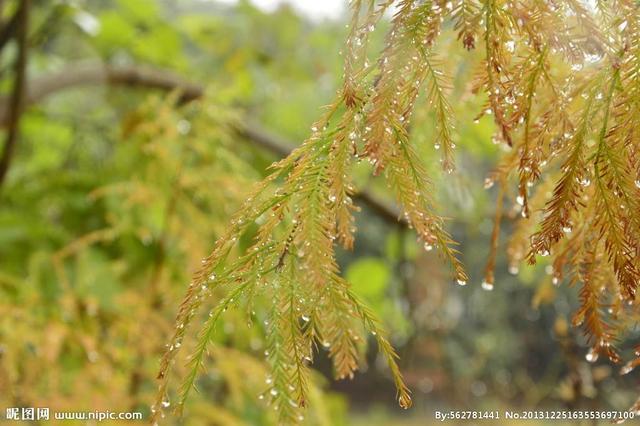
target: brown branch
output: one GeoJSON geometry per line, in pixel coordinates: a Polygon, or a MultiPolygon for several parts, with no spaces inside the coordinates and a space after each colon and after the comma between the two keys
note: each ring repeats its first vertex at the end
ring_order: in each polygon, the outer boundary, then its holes
{"type": "Polygon", "coordinates": [[[20,119],[23,107],[26,75],[27,51],[27,37],[30,0],[23,0],[16,14],[17,20],[17,25],[15,37],[18,47],[18,53],[14,67],[14,85],[8,105],[9,109],[6,115],[7,119],[7,134],[2,154],[0,158],[0,188],[8,172],[18,136],[20,119]]]}
{"type": "MultiPolygon", "coordinates": [[[[204,93],[202,87],[191,83],[167,71],[159,70],[136,66],[130,66],[114,67],[107,65],[93,63],[73,66],[29,82],[26,92],[25,105],[32,105],[52,94],[67,89],[85,86],[108,85],[147,88],[166,90],[180,90],[182,94],[180,100],[186,102],[202,97],[204,93]]],[[[0,97],[0,124],[6,126],[8,117],[7,110],[8,103],[6,99],[0,97]]]]}
{"type": "MultiPolygon", "coordinates": [[[[32,105],[52,94],[67,89],[85,86],[106,85],[167,90],[177,90],[181,92],[180,102],[188,102],[204,96],[204,87],[190,82],[168,71],[137,66],[121,66],[115,67],[97,63],[71,67],[46,76],[35,79],[28,84],[25,99],[25,105],[32,105]]],[[[290,153],[295,145],[269,133],[256,124],[249,124],[236,129],[238,135],[280,157],[284,157],[290,153]]],[[[387,222],[392,223],[400,222],[406,224],[397,207],[386,203],[367,191],[363,191],[353,196],[378,216],[387,222]]],[[[0,126],[6,126],[8,122],[7,108],[9,103],[7,99],[0,97],[0,126]]]]}

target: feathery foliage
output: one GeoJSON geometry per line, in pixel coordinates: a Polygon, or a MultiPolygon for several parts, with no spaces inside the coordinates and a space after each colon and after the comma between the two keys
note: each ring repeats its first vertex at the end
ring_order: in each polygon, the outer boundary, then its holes
{"type": "MultiPolygon", "coordinates": [[[[405,217],[428,252],[436,247],[451,266],[454,281],[463,286],[468,279],[442,217],[437,214],[430,178],[410,136],[414,109],[431,108],[434,117],[435,147],[442,152],[441,166],[446,173],[454,171],[455,119],[448,95],[452,83],[439,62],[435,48],[441,31],[456,31],[464,49],[477,49],[481,59],[468,81],[470,90],[485,101],[477,118],[492,115],[497,130],[493,139],[508,151],[497,169],[487,178],[486,187],[499,183],[498,205],[483,289],[494,289],[493,271],[498,245],[503,202],[511,196],[512,181],[521,214],[507,252],[513,272],[524,259],[531,264],[549,255],[553,262],[553,282],[559,284],[567,273],[570,285],[581,283],[580,306],[573,323],[583,326],[592,347],[586,359],[593,361],[602,353],[615,362],[622,360],[615,345],[637,306],[635,295],[640,277],[640,165],[638,155],[640,116],[640,11],[636,1],[599,2],[594,9],[580,1],[507,0],[393,1],[353,0],[342,88],[312,129],[311,136],[287,158],[271,166],[271,174],[258,185],[194,276],[179,311],[176,330],[161,365],[156,416],[168,391],[169,369],[191,323],[197,319],[201,307],[209,312],[189,362],[190,370],[183,382],[177,404],[180,410],[196,380],[219,318],[229,308],[243,306],[252,313],[254,296],[267,299],[272,307],[265,320],[269,345],[266,355],[272,367],[264,397],[271,401],[283,424],[300,422],[308,399],[308,378],[315,353],[324,347],[332,359],[336,378],[352,377],[358,368],[369,333],[373,334],[395,381],[400,405],[407,409],[412,402],[396,362],[397,356],[372,312],[357,299],[339,272],[335,251],[337,243],[349,249],[355,244],[351,173],[356,162],[370,161],[373,175],[383,175],[403,209],[405,217]],[[369,37],[387,11],[393,14],[382,53],[370,58],[369,37]],[[227,294],[210,308],[210,299],[219,288],[227,294]],[[237,243],[243,238],[252,238],[250,248],[241,251],[237,243]]],[[[627,372],[640,363],[636,358],[621,371],[627,372]]]]}

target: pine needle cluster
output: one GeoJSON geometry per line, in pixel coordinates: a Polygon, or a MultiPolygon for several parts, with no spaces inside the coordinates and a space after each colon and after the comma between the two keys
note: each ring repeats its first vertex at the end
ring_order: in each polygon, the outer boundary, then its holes
{"type": "MultiPolygon", "coordinates": [[[[463,49],[480,51],[482,60],[468,80],[470,91],[485,101],[477,117],[490,115],[496,124],[495,143],[503,144],[507,152],[485,186],[499,185],[498,205],[484,288],[491,290],[503,204],[513,186],[522,217],[506,250],[514,272],[523,261],[533,264],[541,257],[552,257],[554,283],[560,283],[566,274],[570,284],[581,285],[580,306],[573,323],[583,326],[592,347],[586,359],[594,361],[601,353],[617,363],[622,359],[615,345],[637,306],[635,297],[640,276],[640,165],[638,155],[640,119],[640,8],[634,0],[599,2],[593,7],[583,1],[523,0],[391,1],[353,0],[345,55],[344,85],[311,130],[311,136],[289,156],[271,167],[271,173],[256,188],[194,276],[179,311],[176,330],[160,367],[161,384],[155,413],[159,413],[168,389],[168,373],[188,328],[202,309],[208,312],[177,401],[180,410],[196,380],[219,319],[227,309],[243,306],[252,315],[255,298],[268,299],[271,309],[265,320],[268,348],[265,354],[272,368],[263,397],[271,402],[283,425],[301,421],[307,401],[310,366],[318,351],[326,349],[332,360],[336,378],[351,378],[359,366],[369,335],[373,335],[395,381],[399,404],[407,409],[412,402],[396,362],[397,356],[374,314],[356,296],[341,276],[336,260],[336,245],[352,248],[355,233],[352,170],[357,161],[371,162],[373,175],[383,175],[403,209],[404,216],[428,252],[436,247],[451,266],[453,280],[464,286],[468,279],[452,240],[436,210],[430,178],[410,136],[413,113],[418,104],[433,110],[435,133],[434,147],[442,152],[441,165],[446,174],[454,171],[454,116],[448,97],[452,84],[434,50],[442,31],[456,31],[463,49]],[[368,41],[387,13],[393,14],[382,52],[372,54],[368,41]],[[220,288],[226,296],[215,300],[211,295],[220,288]],[[240,249],[240,239],[251,240],[247,249],[240,249]]],[[[637,358],[621,370],[627,373],[640,362],[637,358]]]]}

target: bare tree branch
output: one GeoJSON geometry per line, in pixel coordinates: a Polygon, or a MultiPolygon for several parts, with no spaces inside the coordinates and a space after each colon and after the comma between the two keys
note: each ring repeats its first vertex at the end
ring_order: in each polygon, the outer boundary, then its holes
{"type": "MultiPolygon", "coordinates": [[[[36,78],[27,85],[25,100],[25,105],[32,105],[54,93],[67,89],[85,86],[107,85],[137,87],[167,90],[179,89],[182,93],[180,101],[187,102],[203,96],[204,92],[202,87],[191,83],[167,71],[135,66],[128,66],[114,67],[97,63],[93,63],[70,67],[43,77],[36,78]]],[[[9,104],[8,99],[0,97],[0,125],[6,126],[8,118],[7,108],[9,104]]]]}
{"type": "MultiPolygon", "coordinates": [[[[28,84],[25,99],[25,105],[32,105],[52,94],[67,89],[84,86],[107,85],[166,90],[179,90],[181,93],[180,102],[188,102],[204,96],[204,88],[197,84],[192,83],[168,71],[138,66],[120,66],[116,67],[95,63],[67,68],[49,75],[35,79],[28,84]]],[[[256,124],[249,124],[235,130],[239,136],[246,139],[280,157],[287,156],[295,145],[281,138],[271,134],[256,124]]],[[[398,208],[387,204],[365,190],[353,196],[382,219],[390,223],[406,223],[398,208]]],[[[0,126],[6,126],[9,118],[7,111],[9,103],[7,99],[0,97],[0,126]]]]}

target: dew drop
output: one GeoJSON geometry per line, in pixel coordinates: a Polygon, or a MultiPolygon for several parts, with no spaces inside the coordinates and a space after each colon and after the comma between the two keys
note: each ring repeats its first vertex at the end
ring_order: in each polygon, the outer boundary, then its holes
{"type": "Polygon", "coordinates": [[[599,357],[599,355],[595,348],[591,348],[587,354],[586,354],[585,358],[588,362],[593,363],[597,361],[599,357]]]}
{"type": "Polygon", "coordinates": [[[587,177],[583,177],[579,182],[583,187],[587,187],[589,186],[591,182],[589,178],[587,177]]]}
{"type": "Polygon", "coordinates": [[[640,179],[636,179],[635,182],[634,181],[636,187],[639,188],[640,188],[640,179]]]}
{"type": "Polygon", "coordinates": [[[505,42],[505,47],[507,50],[508,51],[512,53],[515,51],[515,42],[512,40],[505,42]]]}
{"type": "Polygon", "coordinates": [[[302,315],[301,318],[304,322],[308,322],[310,321],[310,317],[306,315],[302,315]]]}
{"type": "Polygon", "coordinates": [[[427,242],[424,243],[424,248],[428,253],[428,251],[432,251],[433,249],[433,245],[427,242]]]}
{"type": "Polygon", "coordinates": [[[491,291],[494,289],[494,285],[493,283],[486,280],[484,280],[481,285],[482,289],[486,291],[491,291]]]}
{"type": "Polygon", "coordinates": [[[620,375],[625,375],[630,373],[634,368],[634,364],[633,366],[632,362],[630,362],[626,364],[620,369],[620,375]]]}
{"type": "Polygon", "coordinates": [[[467,281],[462,279],[457,279],[456,282],[458,285],[463,286],[467,285],[467,281]]]}
{"type": "Polygon", "coordinates": [[[484,183],[484,187],[485,189],[489,189],[494,186],[494,180],[490,178],[485,178],[484,183]]]}
{"type": "Polygon", "coordinates": [[[166,408],[170,406],[170,401],[168,400],[163,400],[161,403],[162,407],[166,408]]]}
{"type": "Polygon", "coordinates": [[[509,265],[508,270],[508,272],[512,275],[517,275],[519,272],[519,267],[516,265],[509,265]]]}
{"type": "Polygon", "coordinates": [[[278,392],[279,391],[274,388],[272,388],[269,393],[273,396],[275,396],[273,397],[277,396],[278,392]]]}

